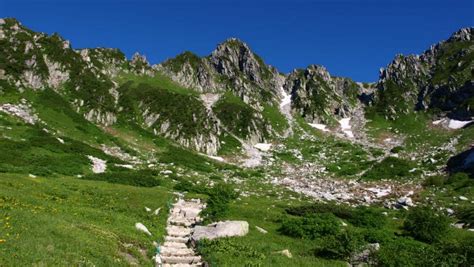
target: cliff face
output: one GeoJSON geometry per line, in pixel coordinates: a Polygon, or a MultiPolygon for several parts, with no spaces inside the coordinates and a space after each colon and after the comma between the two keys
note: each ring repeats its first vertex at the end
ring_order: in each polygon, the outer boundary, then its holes
{"type": "Polygon", "coordinates": [[[351,80],[346,78],[332,77],[326,69],[321,66],[312,65],[303,70],[294,70],[287,78],[284,85],[284,89],[292,94],[292,108],[294,112],[298,113],[309,122],[324,123],[332,123],[335,119],[348,117],[352,116],[357,108],[359,108],[359,102],[357,98],[361,91],[360,86],[351,80]]]}
{"type": "Polygon", "coordinates": [[[376,93],[374,102],[379,112],[383,113],[390,118],[396,118],[398,113],[406,113],[416,110],[430,110],[439,115],[445,115],[460,119],[467,119],[473,116],[474,92],[473,74],[472,70],[474,66],[474,49],[473,28],[465,28],[456,32],[447,40],[432,46],[422,54],[406,56],[398,55],[385,69],[381,69],[377,88],[380,90],[376,93]]]}

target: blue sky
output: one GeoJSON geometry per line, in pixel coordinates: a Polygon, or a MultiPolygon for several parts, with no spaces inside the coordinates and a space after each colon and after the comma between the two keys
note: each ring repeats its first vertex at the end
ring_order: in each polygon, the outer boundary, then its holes
{"type": "Polygon", "coordinates": [[[295,68],[303,68],[310,64],[325,65],[332,75],[350,77],[358,81],[376,81],[380,67],[386,66],[397,53],[409,54],[422,52],[432,44],[449,37],[451,33],[462,27],[473,26],[474,0],[454,0],[450,1],[362,0],[309,0],[215,1],[205,0],[145,1],[95,0],[75,1],[33,0],[0,0],[0,17],[16,17],[26,26],[34,30],[50,33],[57,32],[72,43],[74,48],[93,47],[118,47],[129,57],[136,51],[145,54],[151,63],[158,63],[187,50],[203,56],[208,54],[221,42],[230,37],[238,37],[244,41],[269,64],[276,66],[281,72],[288,72],[295,68]]]}

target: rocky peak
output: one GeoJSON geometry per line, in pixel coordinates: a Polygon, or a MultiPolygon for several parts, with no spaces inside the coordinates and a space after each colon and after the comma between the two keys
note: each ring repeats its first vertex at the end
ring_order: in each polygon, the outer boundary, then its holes
{"type": "Polygon", "coordinates": [[[150,65],[148,61],[147,60],[145,55],[141,55],[139,52],[135,52],[133,56],[132,57],[131,64],[136,65],[141,64],[149,66],[150,65]]]}
{"type": "Polygon", "coordinates": [[[309,67],[305,69],[305,73],[306,77],[310,77],[317,76],[323,79],[323,81],[328,82],[331,80],[331,76],[327,70],[324,66],[316,65],[312,64],[314,65],[307,66],[309,67]]]}
{"type": "Polygon", "coordinates": [[[142,55],[137,52],[132,56],[132,58],[130,62],[130,66],[131,70],[141,75],[152,75],[153,73],[152,68],[149,62],[147,61],[146,56],[142,55]]]}
{"type": "Polygon", "coordinates": [[[420,60],[420,56],[416,55],[412,55],[404,56],[400,54],[396,55],[395,59],[388,65],[386,69],[381,68],[380,72],[379,81],[383,82],[389,79],[404,80],[422,76],[427,74],[426,66],[422,65],[422,60],[420,60]]]}
{"type": "Polygon", "coordinates": [[[247,44],[244,43],[238,39],[234,38],[230,38],[219,45],[212,53],[210,57],[211,64],[214,66],[218,73],[222,74],[229,77],[235,77],[242,73],[252,81],[262,85],[262,68],[268,68],[263,63],[250,49],[247,44]]]}
{"type": "Polygon", "coordinates": [[[448,40],[449,41],[469,41],[473,40],[474,27],[465,27],[467,28],[462,28],[454,33],[448,40]]]}

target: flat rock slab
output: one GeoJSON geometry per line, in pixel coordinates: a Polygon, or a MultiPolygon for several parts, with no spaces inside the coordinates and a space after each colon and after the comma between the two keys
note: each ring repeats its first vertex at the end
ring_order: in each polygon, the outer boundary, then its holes
{"type": "Polygon", "coordinates": [[[193,233],[192,238],[195,240],[207,239],[211,240],[216,238],[225,237],[239,236],[243,236],[247,234],[249,230],[249,224],[245,221],[226,221],[222,222],[219,222],[211,224],[207,226],[196,226],[193,233]]]}

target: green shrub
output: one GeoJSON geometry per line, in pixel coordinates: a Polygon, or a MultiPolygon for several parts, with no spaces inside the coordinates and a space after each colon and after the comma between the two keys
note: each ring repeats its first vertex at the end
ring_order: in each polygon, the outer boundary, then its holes
{"type": "Polygon", "coordinates": [[[206,187],[200,185],[196,185],[191,182],[188,180],[181,179],[173,188],[178,191],[185,192],[189,192],[201,194],[207,194],[208,190],[206,187]]]}
{"type": "Polygon", "coordinates": [[[385,244],[382,244],[380,250],[374,255],[378,266],[408,267],[413,266],[424,266],[428,267],[435,266],[472,266],[474,263],[474,239],[469,237],[460,239],[448,241],[446,240],[431,246],[421,242],[407,238],[397,238],[385,244]]]}
{"type": "Polygon", "coordinates": [[[325,203],[320,202],[312,204],[294,207],[287,208],[286,211],[289,214],[297,216],[308,216],[312,214],[325,213],[331,213],[338,217],[342,219],[347,219],[351,217],[352,213],[351,208],[345,205],[341,205],[333,203],[325,203]]]}
{"type": "Polygon", "coordinates": [[[367,229],[364,229],[362,232],[364,236],[364,240],[368,242],[369,243],[377,243],[382,244],[392,241],[395,236],[394,234],[386,229],[376,229],[371,228],[367,229]]]}
{"type": "Polygon", "coordinates": [[[307,217],[291,218],[287,218],[283,219],[281,227],[279,229],[280,233],[288,236],[305,239],[315,239],[323,236],[336,234],[340,229],[340,222],[333,214],[327,213],[321,214],[313,214],[307,217]]]}
{"type": "Polygon", "coordinates": [[[321,243],[322,245],[318,246],[315,251],[315,255],[321,257],[325,258],[346,260],[353,254],[358,251],[362,249],[365,244],[366,244],[363,239],[363,235],[359,232],[354,230],[347,229],[344,231],[340,232],[335,235],[328,235],[323,238],[321,243]]]}
{"type": "Polygon", "coordinates": [[[86,175],[81,179],[90,180],[105,181],[111,183],[123,184],[128,185],[143,187],[152,187],[157,186],[161,184],[161,180],[156,177],[157,173],[153,171],[149,170],[142,170],[138,171],[129,171],[117,172],[105,173],[86,175]]]}
{"type": "Polygon", "coordinates": [[[431,187],[429,186],[435,187],[439,187],[443,185],[444,185],[445,181],[446,181],[445,177],[444,177],[440,175],[435,175],[437,176],[430,176],[424,181],[423,185],[426,187],[431,187]]]}
{"type": "Polygon", "coordinates": [[[449,227],[449,219],[445,216],[441,214],[436,212],[432,209],[428,207],[415,207],[409,211],[404,223],[403,227],[407,233],[415,238],[415,239],[429,243],[434,243],[432,242],[438,241],[445,236],[448,231],[449,227]]]}
{"type": "Polygon", "coordinates": [[[386,216],[385,216],[379,211],[375,209],[362,206],[355,208],[355,210],[349,219],[348,217],[348,221],[355,226],[359,227],[370,228],[381,228],[385,225],[386,221],[386,216]]]}
{"type": "Polygon", "coordinates": [[[462,222],[466,224],[471,227],[473,227],[474,225],[474,205],[465,205],[467,206],[462,206],[456,209],[456,217],[462,222]]]}
{"type": "Polygon", "coordinates": [[[432,256],[433,265],[444,266],[474,266],[474,239],[471,235],[463,238],[457,238],[454,240],[445,240],[439,243],[435,244],[434,249],[437,253],[434,253],[432,256]]]}
{"type": "Polygon", "coordinates": [[[470,179],[468,174],[460,172],[452,175],[447,179],[446,184],[450,185],[451,186],[456,190],[463,189],[461,188],[466,188],[472,186],[474,186],[474,179],[470,179]]]}
{"type": "Polygon", "coordinates": [[[381,245],[380,250],[375,253],[375,259],[378,266],[404,267],[417,266],[431,266],[427,263],[430,261],[430,254],[434,255],[430,252],[434,252],[430,246],[420,242],[411,239],[405,238],[398,238],[388,243],[381,245]]]}
{"type": "Polygon", "coordinates": [[[359,227],[380,228],[384,226],[386,222],[386,217],[378,210],[373,208],[360,206],[354,209],[346,205],[331,203],[315,203],[313,204],[287,208],[286,211],[289,214],[297,216],[303,216],[308,217],[317,214],[329,213],[334,215],[339,218],[347,220],[355,226],[359,227]]]}
{"type": "Polygon", "coordinates": [[[207,206],[203,213],[206,219],[205,218],[205,222],[216,221],[222,218],[227,214],[228,210],[228,204],[233,200],[237,198],[239,194],[235,192],[233,186],[223,183],[216,184],[212,189],[211,188],[208,192],[209,197],[207,201],[207,206]]]}
{"type": "Polygon", "coordinates": [[[266,258],[265,254],[259,251],[255,248],[250,245],[246,244],[242,244],[241,241],[236,238],[219,238],[221,239],[209,240],[205,239],[201,240],[197,243],[197,249],[200,255],[202,255],[211,266],[228,266],[229,262],[218,262],[218,259],[225,259],[231,257],[241,258],[242,262],[238,265],[245,266],[260,266],[253,264],[258,264],[258,262],[266,258]]]}
{"type": "Polygon", "coordinates": [[[412,162],[407,160],[393,157],[387,157],[379,163],[377,163],[363,175],[364,179],[372,180],[389,179],[396,179],[405,177],[409,175],[411,170],[413,166],[412,162]]]}

